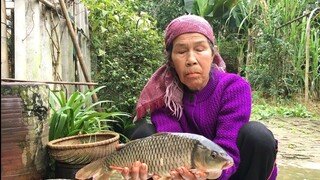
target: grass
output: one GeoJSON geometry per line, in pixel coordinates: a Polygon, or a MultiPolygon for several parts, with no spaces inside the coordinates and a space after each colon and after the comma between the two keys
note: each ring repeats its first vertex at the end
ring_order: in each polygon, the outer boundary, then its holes
{"type": "Polygon", "coordinates": [[[319,113],[320,102],[311,102],[311,101],[306,105],[296,98],[290,99],[265,99],[256,94],[256,96],[254,93],[253,99],[253,103],[251,119],[256,120],[260,120],[272,118],[287,118],[292,117],[316,119],[320,120],[320,111],[319,113]]]}

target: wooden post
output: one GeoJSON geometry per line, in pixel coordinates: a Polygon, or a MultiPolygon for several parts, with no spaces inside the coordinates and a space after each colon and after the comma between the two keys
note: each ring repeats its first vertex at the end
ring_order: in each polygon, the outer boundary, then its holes
{"type": "MultiPolygon", "coordinates": [[[[87,71],[87,70],[83,57],[80,47],[78,43],[78,40],[74,30],[70,19],[68,13],[64,0],[59,0],[61,8],[61,9],[66,20],[66,23],[72,40],[76,50],[76,54],[80,63],[82,70],[84,74],[85,79],[87,82],[91,82],[91,78],[87,71]]],[[[99,101],[95,93],[92,97],[93,101],[95,102],[99,101]]],[[[94,89],[93,86],[89,85],[89,89],[92,90],[94,89]]]]}
{"type": "Polygon", "coordinates": [[[9,69],[8,54],[7,37],[7,32],[6,23],[7,25],[6,18],[6,9],[5,0],[1,0],[1,78],[8,78],[9,76],[9,69]]]}

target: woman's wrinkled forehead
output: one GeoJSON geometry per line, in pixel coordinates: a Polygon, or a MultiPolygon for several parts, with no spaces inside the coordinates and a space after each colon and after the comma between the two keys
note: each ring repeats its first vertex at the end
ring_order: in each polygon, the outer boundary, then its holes
{"type": "Polygon", "coordinates": [[[182,34],[189,33],[199,33],[205,36],[214,44],[214,36],[212,28],[208,21],[203,18],[199,16],[193,15],[183,15],[171,21],[167,27],[165,31],[165,46],[167,50],[172,43],[175,38],[182,34]]]}

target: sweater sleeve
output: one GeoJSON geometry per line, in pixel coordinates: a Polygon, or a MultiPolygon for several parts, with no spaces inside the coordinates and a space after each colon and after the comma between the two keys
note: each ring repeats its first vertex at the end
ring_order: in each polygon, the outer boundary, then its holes
{"type": "Polygon", "coordinates": [[[151,119],[156,129],[156,132],[182,132],[182,129],[178,120],[173,116],[168,115],[170,114],[166,108],[162,108],[155,110],[151,115],[151,119]]]}
{"type": "Polygon", "coordinates": [[[251,91],[249,83],[240,77],[235,75],[236,78],[231,79],[226,81],[221,81],[221,83],[226,83],[217,87],[222,87],[221,89],[217,89],[218,91],[221,90],[221,108],[217,120],[216,135],[213,141],[218,144],[225,149],[234,160],[234,166],[224,171],[219,179],[229,179],[231,175],[235,173],[240,163],[240,154],[236,142],[239,130],[245,123],[249,121],[251,113],[251,106],[252,100],[251,95],[251,91]]]}

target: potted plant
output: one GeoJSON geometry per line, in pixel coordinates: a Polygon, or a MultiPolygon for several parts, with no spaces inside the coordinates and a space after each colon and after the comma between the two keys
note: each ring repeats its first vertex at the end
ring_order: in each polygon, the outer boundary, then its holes
{"type": "Polygon", "coordinates": [[[70,174],[66,177],[58,174],[59,178],[73,178],[74,171],[94,160],[98,159],[105,156],[113,151],[119,142],[119,134],[114,132],[112,127],[111,122],[121,121],[122,117],[130,117],[129,113],[119,112],[113,112],[106,106],[112,102],[108,100],[104,100],[93,103],[91,101],[91,96],[106,86],[102,86],[92,90],[88,90],[84,92],[74,91],[68,99],[64,91],[51,91],[49,101],[50,106],[53,112],[50,119],[48,150],[50,156],[55,161],[52,163],[55,167],[55,176],[57,176],[57,165],[66,166],[73,171],[68,173],[62,172],[61,175],[70,174]]]}
{"type": "Polygon", "coordinates": [[[49,137],[49,141],[59,138],[80,134],[84,134],[100,132],[107,132],[113,129],[108,122],[112,122],[120,120],[122,115],[123,116],[127,117],[131,115],[121,112],[110,112],[108,109],[100,107],[105,103],[112,103],[108,100],[103,100],[92,104],[90,101],[93,94],[97,92],[106,86],[102,86],[97,88],[92,91],[88,90],[83,93],[78,91],[73,92],[68,99],[64,91],[51,91],[49,100],[50,106],[53,111],[50,121],[49,137]],[[95,110],[99,105],[101,111],[95,110]]]}

